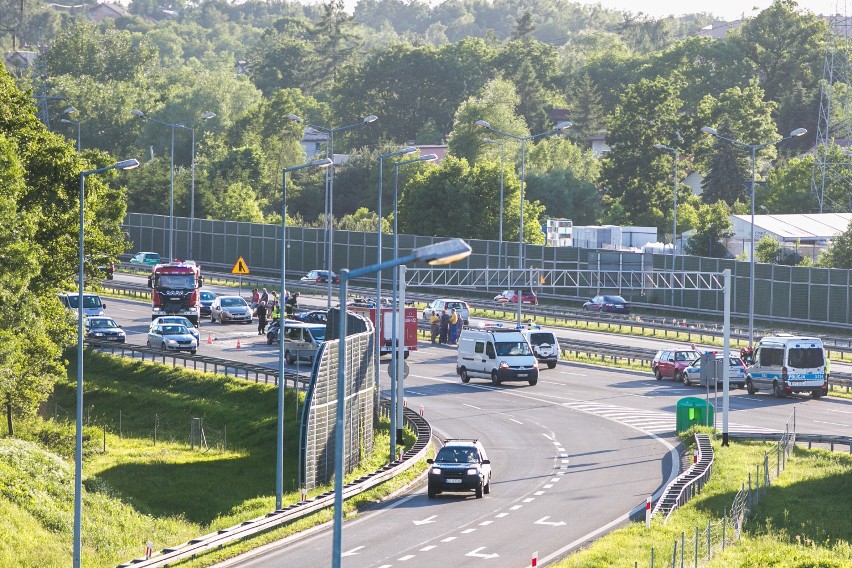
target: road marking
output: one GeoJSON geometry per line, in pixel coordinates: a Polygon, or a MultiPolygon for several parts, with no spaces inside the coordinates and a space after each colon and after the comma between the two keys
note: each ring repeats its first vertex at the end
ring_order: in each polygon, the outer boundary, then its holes
{"type": "Polygon", "coordinates": [[[433,519],[437,517],[437,515],[432,515],[432,516],[425,518],[427,519],[416,521],[418,520],[412,521],[416,526],[418,526],[436,522],[433,519]]]}
{"type": "Polygon", "coordinates": [[[485,526],[489,525],[494,522],[490,520],[488,520],[480,523],[480,526],[485,526]]]}
{"type": "Polygon", "coordinates": [[[518,424],[523,425],[523,422],[513,419],[511,419],[509,420],[518,424]]]}
{"type": "Polygon", "coordinates": [[[415,557],[415,555],[408,555],[401,557],[397,560],[402,561],[406,561],[410,559],[415,557]]]}
{"type": "Polygon", "coordinates": [[[495,553],[488,554],[480,553],[485,547],[480,547],[466,554],[466,556],[481,558],[488,559],[499,557],[499,554],[495,553]]]}
{"type": "Polygon", "coordinates": [[[815,423],[830,425],[846,427],[849,425],[845,424],[831,422],[821,421],[814,420],[815,423]]]}
{"type": "Polygon", "coordinates": [[[509,515],[507,514],[509,513],[500,513],[494,516],[497,518],[502,518],[509,515]]]}
{"type": "Polygon", "coordinates": [[[852,411],[848,411],[831,409],[824,409],[828,412],[833,412],[847,414],[852,414],[852,411]]]}
{"type": "Polygon", "coordinates": [[[435,546],[437,545],[430,545],[418,550],[422,552],[427,552],[437,547],[435,546]]]}
{"type": "Polygon", "coordinates": [[[366,547],[364,546],[359,546],[341,554],[342,557],[349,556],[357,555],[359,550],[360,550],[366,547]]]}
{"type": "Polygon", "coordinates": [[[534,522],[534,524],[553,526],[563,526],[567,524],[563,521],[556,521],[558,522],[547,521],[551,516],[546,516],[534,522]]]}
{"type": "Polygon", "coordinates": [[[553,487],[553,484],[546,484],[545,486],[544,484],[544,489],[549,489],[553,487]]]}
{"type": "Polygon", "coordinates": [[[561,478],[557,477],[553,478],[550,481],[553,483],[560,481],[561,478]]]}
{"type": "Polygon", "coordinates": [[[523,503],[527,503],[531,502],[535,500],[534,498],[527,498],[522,501],[523,503]]]}
{"type": "Polygon", "coordinates": [[[466,529],[461,532],[461,534],[468,534],[476,531],[476,529],[474,528],[469,528],[471,529],[466,529]]]}
{"type": "Polygon", "coordinates": [[[510,508],[511,512],[512,511],[520,509],[523,506],[521,505],[516,505],[511,507],[510,508]]]}
{"type": "Polygon", "coordinates": [[[482,408],[474,406],[469,404],[463,403],[464,406],[467,406],[474,409],[479,410],[483,410],[482,408]]]}
{"type": "Polygon", "coordinates": [[[586,377],[587,375],[583,373],[572,372],[564,371],[560,371],[559,374],[572,376],[581,377],[586,377]]]}
{"type": "Polygon", "coordinates": [[[546,492],[542,491],[539,491],[534,493],[534,496],[539,496],[544,494],[546,492]]]}
{"type": "Polygon", "coordinates": [[[452,536],[441,540],[441,542],[450,542],[456,539],[458,537],[452,536]]]}

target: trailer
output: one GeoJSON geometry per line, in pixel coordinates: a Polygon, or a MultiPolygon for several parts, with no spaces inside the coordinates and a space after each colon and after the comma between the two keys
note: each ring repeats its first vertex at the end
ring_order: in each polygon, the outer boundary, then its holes
{"type": "MultiPolygon", "coordinates": [[[[390,355],[392,351],[393,325],[396,310],[390,307],[381,307],[381,319],[377,323],[375,307],[349,306],[346,310],[369,318],[378,331],[378,335],[381,339],[380,346],[380,355],[390,355]]],[[[408,358],[410,351],[417,349],[418,339],[417,334],[418,328],[417,309],[413,307],[404,307],[404,318],[402,343],[404,351],[404,358],[408,358]]]]}
{"type": "Polygon", "coordinates": [[[199,290],[203,284],[200,267],[193,261],[176,260],[172,262],[154,265],[148,279],[148,285],[151,289],[152,301],[152,320],[160,316],[175,315],[184,316],[197,326],[200,319],[200,294],[199,290]]]}

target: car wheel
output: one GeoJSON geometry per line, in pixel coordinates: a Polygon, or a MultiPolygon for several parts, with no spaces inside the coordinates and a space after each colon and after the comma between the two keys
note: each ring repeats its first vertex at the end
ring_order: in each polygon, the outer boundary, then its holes
{"type": "Polygon", "coordinates": [[[535,379],[530,379],[528,382],[530,386],[535,386],[537,383],[537,378],[535,379]]]}
{"type": "Polygon", "coordinates": [[[491,376],[492,383],[496,386],[500,385],[500,380],[498,376],[496,369],[495,371],[492,371],[491,376]]]}
{"type": "Polygon", "coordinates": [[[821,398],[822,397],[822,393],[821,390],[814,390],[816,391],[812,391],[811,394],[812,398],[817,399],[821,398]]]}
{"type": "Polygon", "coordinates": [[[751,380],[752,379],[748,379],[745,384],[748,394],[753,395],[755,394],[757,390],[754,386],[751,380]]]}
{"type": "Polygon", "coordinates": [[[672,377],[673,382],[683,382],[684,380],[684,376],[683,372],[674,371],[673,378],[672,377]]]}
{"type": "Polygon", "coordinates": [[[659,381],[662,380],[662,376],[660,371],[659,368],[655,368],[654,371],[655,378],[659,381]]]}
{"type": "Polygon", "coordinates": [[[482,498],[483,496],[483,483],[484,482],[480,481],[475,490],[476,499],[477,498],[482,498]]]}
{"type": "Polygon", "coordinates": [[[165,351],[166,350],[167,350],[166,344],[165,343],[161,343],[161,344],[160,348],[165,351]]]}
{"type": "Polygon", "coordinates": [[[548,362],[547,365],[549,369],[554,369],[556,366],[556,362],[548,362]]]}
{"type": "Polygon", "coordinates": [[[773,394],[776,398],[780,398],[784,397],[784,392],[780,384],[777,381],[773,383],[773,394]]]}
{"type": "Polygon", "coordinates": [[[216,321],[215,316],[214,316],[211,311],[211,317],[210,315],[211,321],[211,323],[216,323],[216,321]]]}
{"type": "Polygon", "coordinates": [[[688,374],[684,373],[682,373],[682,381],[685,386],[691,386],[691,381],[688,374]]]}
{"type": "Polygon", "coordinates": [[[405,351],[403,356],[404,360],[409,358],[410,352],[411,351],[405,351]]]}
{"type": "Polygon", "coordinates": [[[286,362],[291,365],[295,363],[296,359],[292,356],[291,351],[287,350],[284,355],[285,359],[286,362]]]}
{"type": "Polygon", "coordinates": [[[459,372],[460,376],[461,379],[463,383],[469,383],[470,381],[470,377],[467,372],[466,368],[462,367],[459,372]]]}
{"type": "Polygon", "coordinates": [[[431,484],[429,484],[427,494],[428,492],[428,497],[429,499],[433,499],[437,496],[438,492],[431,484]]]}
{"type": "Polygon", "coordinates": [[[483,489],[483,493],[486,494],[490,494],[491,490],[490,483],[490,476],[489,478],[483,489]]]}
{"type": "Polygon", "coordinates": [[[192,349],[194,350],[190,350],[190,354],[193,355],[197,354],[196,353],[196,350],[192,349]]]}
{"type": "Polygon", "coordinates": [[[148,348],[152,348],[152,346],[150,340],[148,340],[146,344],[148,348]]]}

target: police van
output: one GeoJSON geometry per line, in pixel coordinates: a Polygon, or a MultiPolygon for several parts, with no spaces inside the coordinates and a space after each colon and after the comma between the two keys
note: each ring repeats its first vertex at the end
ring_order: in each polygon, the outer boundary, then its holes
{"type": "Polygon", "coordinates": [[[819,338],[780,334],[775,336],[768,336],[761,339],[754,353],[753,359],[747,370],[745,385],[749,394],[753,394],[759,390],[771,391],[776,398],[799,392],[810,392],[815,399],[827,394],[827,374],[823,343],[819,338]]]}
{"type": "Polygon", "coordinates": [[[456,370],[462,381],[468,383],[471,377],[490,378],[493,384],[498,385],[504,381],[526,381],[531,385],[536,385],[539,372],[538,362],[526,337],[520,331],[512,329],[464,327],[458,341],[457,364],[456,370]]]}

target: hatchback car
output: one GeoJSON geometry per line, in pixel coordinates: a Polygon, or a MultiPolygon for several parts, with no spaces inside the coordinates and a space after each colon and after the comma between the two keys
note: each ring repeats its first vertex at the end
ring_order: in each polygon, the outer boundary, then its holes
{"type": "MultiPolygon", "coordinates": [[[[729,356],[729,385],[739,388],[743,387],[745,383],[746,367],[741,358],[734,356],[729,356]]],[[[684,369],[682,374],[684,385],[689,386],[693,384],[701,384],[701,358],[699,357],[684,369]]],[[[714,358],[720,363],[723,359],[723,355],[717,354],[714,358]]],[[[723,377],[719,376],[716,380],[718,385],[723,385],[723,377]]]]}
{"type": "Polygon", "coordinates": [[[185,326],[191,335],[195,338],[197,343],[200,344],[200,333],[196,326],[188,319],[182,316],[161,316],[153,320],[150,327],[154,327],[155,325],[174,324],[185,326]]]}
{"type": "Polygon", "coordinates": [[[660,380],[664,377],[679,381],[684,381],[684,370],[694,361],[700,357],[700,353],[696,350],[688,348],[675,348],[663,349],[659,350],[652,361],[651,367],[656,379],[660,380]]]}
{"type": "Polygon", "coordinates": [[[126,339],[126,334],[121,325],[117,324],[111,317],[88,317],[84,319],[86,338],[101,341],[112,341],[120,343],[125,343],[126,339]]]}
{"type": "Polygon", "coordinates": [[[252,310],[245,300],[239,296],[218,296],[211,305],[211,322],[228,323],[238,322],[245,323],[252,323],[252,310]]]}
{"type": "MultiPolygon", "coordinates": [[[[300,279],[303,282],[328,283],[329,271],[325,270],[312,270],[300,279]]],[[[331,279],[333,284],[339,284],[340,280],[338,275],[331,271],[331,279]]]]}
{"type": "Polygon", "coordinates": [[[202,316],[209,316],[211,313],[211,307],[213,302],[217,296],[213,292],[205,291],[200,291],[200,312],[202,316]]]}
{"type": "Polygon", "coordinates": [[[424,320],[429,321],[434,312],[440,317],[441,313],[445,308],[449,314],[453,308],[457,313],[462,319],[462,325],[469,325],[470,310],[468,304],[464,301],[456,299],[437,299],[431,302],[423,311],[422,315],[424,320]]]}
{"type": "Polygon", "coordinates": [[[454,492],[469,491],[474,491],[477,498],[481,498],[485,494],[489,494],[491,489],[491,463],[487,456],[483,445],[476,439],[451,439],[445,441],[445,445],[439,450],[435,458],[426,460],[430,465],[428,473],[428,495],[430,499],[434,498],[440,493],[450,491],[454,492]]]}
{"type": "Polygon", "coordinates": [[[328,324],[328,315],[326,310],[313,310],[306,312],[295,313],[292,318],[303,323],[318,324],[328,324]]]}
{"type": "MultiPolygon", "coordinates": [[[[516,290],[506,290],[494,297],[494,301],[501,303],[517,303],[517,298],[518,294],[516,290]]],[[[521,300],[522,304],[538,305],[537,295],[531,290],[523,290],[521,294],[521,300]]]]}
{"type": "Polygon", "coordinates": [[[599,295],[584,303],[583,308],[585,310],[603,312],[625,314],[630,314],[630,304],[620,296],[616,295],[599,295]]]}
{"type": "Polygon", "coordinates": [[[130,263],[135,265],[148,266],[154,266],[161,263],[161,257],[158,253],[154,252],[138,252],[135,256],[131,258],[130,263]]]}
{"type": "Polygon", "coordinates": [[[164,324],[162,325],[155,325],[150,328],[147,338],[147,346],[150,348],[159,348],[168,351],[189,351],[192,355],[196,353],[198,342],[185,326],[176,324],[164,324]]]}

